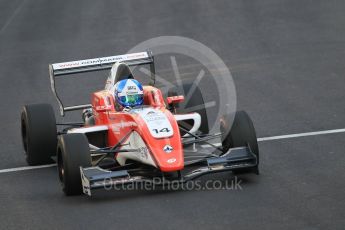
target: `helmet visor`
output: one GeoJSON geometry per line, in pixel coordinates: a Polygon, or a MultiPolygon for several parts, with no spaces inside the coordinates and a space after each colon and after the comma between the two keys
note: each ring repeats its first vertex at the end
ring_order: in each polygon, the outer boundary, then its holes
{"type": "Polygon", "coordinates": [[[134,95],[130,95],[122,96],[119,98],[121,103],[122,104],[126,106],[134,106],[139,105],[141,104],[143,99],[143,95],[141,94],[132,94],[134,95]]]}

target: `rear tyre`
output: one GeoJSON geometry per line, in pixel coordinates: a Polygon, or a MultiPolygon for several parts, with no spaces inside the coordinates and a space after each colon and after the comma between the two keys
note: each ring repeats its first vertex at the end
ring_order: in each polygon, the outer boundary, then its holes
{"type": "MultiPolygon", "coordinates": [[[[237,111],[235,115],[234,120],[231,127],[230,122],[231,122],[229,116],[223,116],[220,123],[220,128],[222,135],[222,143],[223,151],[226,152],[230,149],[228,148],[244,147],[249,146],[252,152],[256,155],[258,164],[259,162],[259,151],[255,129],[252,121],[248,115],[245,111],[237,111]]],[[[233,170],[234,173],[246,173],[253,172],[258,174],[259,170],[258,171],[258,165],[257,166],[250,168],[233,170]]]]}
{"type": "Polygon", "coordinates": [[[59,136],[58,146],[57,151],[57,159],[58,167],[59,179],[61,183],[63,192],[68,196],[75,195],[79,195],[83,193],[82,186],[81,176],[80,171],[80,167],[91,167],[91,158],[88,141],[87,137],[83,134],[76,133],[74,134],[68,134],[59,136]]]}
{"type": "MultiPolygon", "coordinates": [[[[195,112],[200,114],[201,118],[201,125],[199,129],[200,132],[204,134],[208,134],[209,130],[207,114],[203,97],[200,88],[192,82],[185,82],[181,85],[183,85],[183,91],[178,89],[177,87],[169,89],[168,94],[168,96],[171,96],[182,95],[184,91],[185,95],[185,98],[192,89],[193,93],[189,100],[187,101],[186,101],[176,106],[176,112],[179,113],[188,113],[195,112]]],[[[188,130],[193,126],[193,121],[192,121],[187,120],[180,123],[181,126],[188,130]]],[[[185,132],[181,132],[181,136],[183,136],[185,132]]]]}
{"type": "Polygon", "coordinates": [[[22,141],[24,149],[26,156],[26,160],[29,165],[39,165],[44,164],[53,163],[51,157],[55,155],[56,151],[57,141],[57,135],[55,115],[52,107],[48,104],[33,104],[24,106],[21,113],[21,131],[22,141]]]}

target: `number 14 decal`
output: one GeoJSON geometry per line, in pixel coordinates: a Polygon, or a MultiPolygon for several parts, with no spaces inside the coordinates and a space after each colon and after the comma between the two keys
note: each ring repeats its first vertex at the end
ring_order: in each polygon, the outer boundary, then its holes
{"type": "Polygon", "coordinates": [[[159,133],[166,132],[170,132],[169,128],[161,128],[163,129],[158,130],[160,129],[151,129],[158,134],[159,133]]]}

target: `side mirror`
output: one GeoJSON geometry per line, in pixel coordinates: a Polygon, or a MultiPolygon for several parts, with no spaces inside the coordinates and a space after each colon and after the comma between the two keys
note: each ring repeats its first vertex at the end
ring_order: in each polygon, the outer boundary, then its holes
{"type": "Polygon", "coordinates": [[[184,96],[182,95],[178,95],[180,96],[175,96],[167,97],[167,102],[169,105],[174,104],[180,103],[184,101],[184,96]]]}

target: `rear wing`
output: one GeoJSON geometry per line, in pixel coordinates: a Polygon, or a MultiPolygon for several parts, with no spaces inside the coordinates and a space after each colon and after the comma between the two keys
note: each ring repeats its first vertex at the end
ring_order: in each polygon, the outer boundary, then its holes
{"type": "Polygon", "coordinates": [[[154,57],[151,51],[145,51],[147,52],[134,53],[115,56],[103,57],[91,59],[82,60],[51,64],[49,64],[49,71],[51,86],[54,95],[59,105],[60,112],[61,116],[64,116],[65,112],[70,111],[83,109],[91,107],[91,104],[77,105],[65,107],[60,99],[56,90],[55,83],[55,79],[64,75],[76,74],[80,73],[96,71],[111,69],[114,63],[119,62],[123,62],[130,66],[143,65],[149,64],[150,66],[151,75],[150,84],[153,85],[155,84],[155,74],[154,57]]]}

